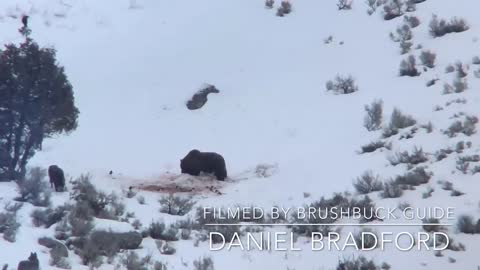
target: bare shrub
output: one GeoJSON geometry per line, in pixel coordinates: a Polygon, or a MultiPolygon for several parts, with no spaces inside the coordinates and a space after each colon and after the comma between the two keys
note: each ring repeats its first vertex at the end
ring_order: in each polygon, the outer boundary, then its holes
{"type": "Polygon", "coordinates": [[[124,269],[129,270],[149,270],[148,266],[150,263],[151,258],[147,256],[141,259],[140,258],[137,253],[133,251],[129,251],[121,260],[122,263],[124,267],[124,269]]]}
{"type": "Polygon", "coordinates": [[[476,65],[480,65],[480,57],[478,56],[474,56],[472,59],[472,64],[476,65]]]}
{"type": "Polygon", "coordinates": [[[417,122],[414,118],[408,115],[403,114],[399,109],[395,108],[394,109],[390,118],[390,122],[388,127],[391,129],[401,129],[409,127],[415,125],[417,122]]]}
{"type": "Polygon", "coordinates": [[[182,216],[188,213],[192,208],[195,204],[196,202],[191,199],[191,197],[183,197],[178,195],[170,194],[168,196],[164,196],[159,200],[160,206],[161,204],[160,212],[172,215],[175,215],[182,216]]]}
{"type": "Polygon", "coordinates": [[[422,198],[425,199],[426,199],[432,196],[433,192],[435,191],[432,187],[428,187],[426,191],[423,193],[422,194],[422,198]]]}
{"type": "MultiPolygon", "coordinates": [[[[469,156],[460,156],[457,158],[456,165],[457,163],[456,168],[463,173],[466,174],[468,173],[471,163],[476,162],[480,162],[480,156],[478,155],[471,155],[469,156]]],[[[474,174],[478,171],[474,168],[472,171],[472,174],[474,174]]]]}
{"type": "Polygon", "coordinates": [[[453,65],[449,64],[445,69],[445,73],[451,73],[455,71],[455,67],[453,65]]]}
{"type": "Polygon", "coordinates": [[[435,225],[440,223],[440,220],[436,218],[427,218],[423,220],[424,225],[422,227],[425,232],[438,232],[443,231],[444,228],[440,225],[435,225]]]}
{"type": "Polygon", "coordinates": [[[363,256],[361,255],[356,258],[355,257],[349,258],[345,258],[339,261],[338,265],[336,266],[336,270],[377,270],[384,269],[386,268],[381,268],[381,266],[376,265],[374,261],[373,260],[369,260],[363,256]]]}
{"type": "Polygon", "coordinates": [[[413,44],[413,43],[409,41],[413,39],[413,34],[409,25],[405,24],[396,29],[396,34],[392,33],[390,33],[390,38],[395,42],[399,42],[400,44],[401,54],[405,54],[405,53],[409,52],[413,44]]]}
{"type": "Polygon", "coordinates": [[[379,141],[374,141],[361,147],[361,149],[360,154],[367,153],[375,152],[377,150],[383,148],[385,148],[389,150],[391,149],[391,143],[388,143],[384,141],[378,140],[379,141]]]}
{"type": "Polygon", "coordinates": [[[358,87],[355,83],[355,79],[350,75],[346,76],[343,76],[337,75],[334,80],[334,81],[329,80],[326,84],[327,91],[333,91],[338,94],[349,94],[358,91],[358,87]]]}
{"type": "Polygon", "coordinates": [[[350,10],[352,7],[353,0],[338,0],[337,6],[338,8],[338,10],[350,10]]]}
{"type": "Polygon", "coordinates": [[[464,19],[460,19],[455,17],[453,18],[448,22],[444,19],[440,19],[436,16],[438,15],[433,15],[429,25],[430,29],[430,33],[432,37],[436,38],[437,37],[441,37],[447,34],[452,33],[456,33],[465,31],[469,29],[469,27],[467,23],[464,19]]]}
{"type": "Polygon", "coordinates": [[[366,0],[366,3],[368,7],[367,13],[369,14],[367,15],[371,15],[376,12],[377,8],[384,4],[385,0],[366,0]]]}
{"type": "Polygon", "coordinates": [[[478,122],[478,118],[475,116],[466,116],[465,120],[463,122],[458,120],[451,124],[443,133],[450,137],[454,137],[458,134],[461,133],[467,136],[470,136],[476,133],[476,125],[478,122]]]}
{"type": "Polygon", "coordinates": [[[266,0],[265,3],[265,7],[268,9],[272,9],[274,5],[274,0],[266,0]]]}
{"type": "Polygon", "coordinates": [[[478,222],[476,223],[474,222],[473,217],[466,215],[461,215],[457,220],[457,227],[458,231],[463,233],[470,234],[475,234],[480,232],[479,229],[478,222]]]}
{"type": "Polygon", "coordinates": [[[406,164],[415,165],[428,161],[428,158],[424,152],[422,148],[419,148],[415,147],[411,154],[407,151],[401,152],[396,152],[394,156],[389,158],[391,165],[395,166],[399,164],[406,164]]]}
{"type": "Polygon", "coordinates": [[[283,1],[281,1],[281,5],[280,6],[277,10],[277,16],[282,17],[286,15],[291,13],[292,9],[292,6],[290,2],[285,0],[283,1]]]}
{"type": "Polygon", "coordinates": [[[400,64],[400,68],[399,75],[402,76],[411,76],[409,77],[419,76],[420,74],[417,69],[416,66],[416,61],[414,56],[413,55],[409,55],[407,59],[402,60],[400,64]]]}
{"type": "Polygon", "coordinates": [[[160,253],[164,255],[172,255],[176,253],[176,249],[172,246],[166,241],[160,240],[156,240],[158,241],[155,241],[157,247],[160,253]]]}
{"type": "Polygon", "coordinates": [[[397,185],[408,186],[417,186],[428,183],[432,175],[432,174],[428,172],[422,167],[418,167],[408,172],[403,175],[400,175],[396,177],[394,181],[397,185]]]}
{"type": "Polygon", "coordinates": [[[88,214],[100,218],[110,219],[114,220],[118,220],[119,216],[123,215],[125,211],[125,206],[114,193],[108,195],[102,191],[98,191],[93,185],[90,180],[90,175],[83,175],[71,183],[73,184],[71,195],[70,193],[71,198],[75,200],[77,204],[81,204],[82,207],[89,208],[88,214]]]}
{"type": "Polygon", "coordinates": [[[193,261],[193,264],[194,270],[214,270],[214,264],[213,260],[209,257],[203,257],[193,261]]]}
{"type": "Polygon", "coordinates": [[[410,26],[410,28],[414,28],[420,25],[420,21],[418,17],[414,16],[409,16],[405,15],[404,18],[404,22],[410,26]]]}
{"type": "Polygon", "coordinates": [[[367,194],[372,192],[379,191],[383,189],[383,184],[380,180],[380,178],[378,175],[374,175],[372,171],[365,171],[361,176],[357,178],[353,185],[356,191],[360,194],[367,194]]]}
{"type": "Polygon", "coordinates": [[[369,105],[365,105],[365,109],[366,113],[364,120],[364,126],[368,131],[372,131],[381,129],[383,118],[383,101],[381,100],[375,100],[369,105]]]}
{"type": "Polygon", "coordinates": [[[20,196],[14,200],[24,202],[28,202],[36,206],[41,206],[45,207],[50,205],[50,193],[47,182],[45,181],[46,171],[38,167],[29,169],[27,176],[23,179],[17,181],[18,185],[20,196]]]}
{"type": "Polygon", "coordinates": [[[389,182],[384,184],[383,186],[383,190],[380,194],[381,197],[384,198],[398,198],[402,196],[403,194],[403,190],[396,182],[392,181],[389,182]]]}
{"type": "Polygon", "coordinates": [[[434,68],[435,64],[436,56],[436,54],[430,51],[422,51],[419,58],[422,64],[423,65],[429,68],[434,68]]]}
{"type": "Polygon", "coordinates": [[[0,213],[0,233],[3,233],[3,237],[5,241],[12,242],[12,243],[16,241],[16,237],[17,233],[18,230],[21,225],[20,224],[17,220],[17,211],[20,209],[16,207],[9,208],[8,205],[4,207],[6,211],[0,213]]]}
{"type": "Polygon", "coordinates": [[[142,205],[145,205],[146,201],[145,203],[145,197],[143,196],[138,196],[137,199],[138,203],[142,205]]]}
{"type": "Polygon", "coordinates": [[[466,79],[467,78],[456,78],[453,82],[453,90],[455,93],[459,93],[463,92],[468,89],[468,83],[466,79]]]}
{"type": "Polygon", "coordinates": [[[467,76],[468,74],[468,72],[469,66],[462,63],[463,62],[457,61],[454,66],[455,70],[457,73],[457,77],[459,78],[463,78],[467,76]]]}
{"type": "Polygon", "coordinates": [[[403,0],[388,0],[384,5],[384,19],[386,20],[390,20],[400,16],[404,14],[406,8],[405,3],[403,0]]]}
{"type": "Polygon", "coordinates": [[[54,209],[50,207],[44,210],[42,209],[38,209],[34,210],[31,214],[33,224],[38,227],[43,226],[46,228],[48,228],[55,224],[59,222],[66,216],[68,211],[71,207],[67,205],[62,205],[64,206],[59,206],[54,209]]]}

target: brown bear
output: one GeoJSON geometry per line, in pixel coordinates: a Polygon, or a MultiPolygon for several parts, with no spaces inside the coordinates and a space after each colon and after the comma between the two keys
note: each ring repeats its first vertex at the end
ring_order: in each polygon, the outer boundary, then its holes
{"type": "Polygon", "coordinates": [[[227,173],[225,161],[223,157],[220,154],[212,152],[201,152],[195,148],[189,152],[180,162],[181,172],[192,175],[197,176],[202,172],[207,173],[213,173],[218,180],[222,181],[227,178],[227,173]]]}

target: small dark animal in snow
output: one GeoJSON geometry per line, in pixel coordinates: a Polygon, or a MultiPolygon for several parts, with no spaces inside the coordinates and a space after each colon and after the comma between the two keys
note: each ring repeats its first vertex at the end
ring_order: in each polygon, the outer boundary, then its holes
{"type": "Polygon", "coordinates": [[[207,98],[208,94],[213,93],[218,93],[220,92],[215,86],[211,85],[207,85],[207,86],[200,90],[192,96],[192,98],[188,101],[186,105],[189,110],[194,110],[202,108],[206,103],[208,99],[207,98]]]}
{"type": "Polygon", "coordinates": [[[111,169],[109,172],[109,175],[113,175],[113,171],[111,169]]]}
{"type": "Polygon", "coordinates": [[[31,253],[28,259],[28,260],[21,261],[18,265],[17,270],[39,270],[39,262],[36,253],[31,253]]]}
{"type": "Polygon", "coordinates": [[[64,191],[65,187],[65,180],[64,173],[62,169],[56,165],[50,165],[48,169],[48,174],[52,188],[55,188],[55,191],[59,192],[64,191]]]}
{"type": "Polygon", "coordinates": [[[195,149],[189,152],[180,162],[181,172],[192,175],[197,176],[202,172],[207,173],[213,173],[217,179],[223,181],[227,177],[227,173],[225,161],[223,157],[219,154],[211,152],[201,152],[195,149]]]}
{"type": "Polygon", "coordinates": [[[22,19],[22,23],[24,27],[28,27],[28,22],[29,16],[27,15],[23,15],[21,21],[22,19]]]}

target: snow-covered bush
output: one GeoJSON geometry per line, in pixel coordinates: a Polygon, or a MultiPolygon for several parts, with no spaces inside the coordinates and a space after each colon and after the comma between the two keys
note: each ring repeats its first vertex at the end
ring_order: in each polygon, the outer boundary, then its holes
{"type": "Polygon", "coordinates": [[[355,82],[355,80],[351,75],[345,76],[337,75],[333,81],[331,80],[327,81],[326,86],[327,91],[333,91],[337,94],[349,94],[358,91],[358,88],[355,82]]]}
{"type": "Polygon", "coordinates": [[[455,17],[453,18],[448,22],[444,19],[439,19],[437,15],[433,15],[429,25],[430,29],[430,33],[432,37],[441,37],[447,34],[452,33],[456,33],[465,31],[469,29],[468,23],[463,19],[460,19],[455,17]]]}
{"type": "Polygon", "coordinates": [[[415,125],[417,122],[412,116],[403,114],[399,109],[395,108],[394,109],[391,115],[390,120],[388,127],[389,130],[397,130],[409,127],[415,125]]]}
{"type": "Polygon", "coordinates": [[[193,269],[196,270],[214,270],[214,263],[211,257],[203,257],[193,261],[193,269]]]}
{"type": "Polygon", "coordinates": [[[193,198],[189,197],[183,197],[178,195],[170,194],[166,196],[161,196],[163,197],[159,200],[160,206],[161,204],[160,212],[172,215],[175,215],[182,216],[186,214],[192,209],[196,202],[191,199],[193,198]]]}
{"type": "Polygon", "coordinates": [[[47,237],[42,237],[38,239],[38,244],[50,249],[50,265],[65,269],[71,269],[70,265],[67,259],[69,254],[68,249],[63,243],[57,240],[47,237]]]}
{"type": "MultiPolygon", "coordinates": [[[[465,156],[460,156],[457,158],[456,165],[457,170],[461,171],[462,173],[467,174],[469,170],[471,163],[473,163],[480,162],[480,156],[478,155],[469,155],[465,156]]],[[[472,171],[473,174],[478,171],[474,168],[472,171]]]]}
{"type": "Polygon", "coordinates": [[[433,68],[435,66],[436,54],[430,51],[422,51],[419,57],[420,60],[422,64],[423,65],[429,68],[433,68]]]}
{"type": "Polygon", "coordinates": [[[109,195],[101,191],[98,191],[93,185],[90,180],[90,176],[86,175],[83,175],[71,183],[73,184],[71,195],[70,193],[71,198],[75,200],[77,204],[81,204],[83,208],[84,207],[90,209],[84,213],[95,217],[116,220],[118,220],[120,216],[124,214],[125,210],[125,206],[120,200],[118,196],[113,193],[109,195]]]}
{"type": "Polygon", "coordinates": [[[392,33],[390,33],[390,38],[395,42],[399,42],[400,50],[401,48],[401,54],[405,54],[409,52],[410,51],[413,44],[413,43],[409,41],[413,39],[413,34],[409,25],[407,24],[403,24],[403,25],[397,28],[396,30],[396,34],[392,33]]]}
{"type": "Polygon", "coordinates": [[[33,224],[38,227],[43,226],[46,228],[48,228],[53,225],[59,222],[66,216],[68,211],[71,207],[67,205],[62,205],[64,206],[59,206],[55,208],[54,209],[50,207],[46,209],[38,209],[34,210],[31,214],[33,224]]]}
{"type": "Polygon", "coordinates": [[[444,132],[447,136],[452,137],[456,136],[458,133],[462,133],[467,136],[470,136],[476,133],[476,125],[478,122],[478,118],[475,116],[467,116],[463,122],[462,122],[458,120],[451,124],[444,132]]]}
{"type": "Polygon", "coordinates": [[[268,9],[272,9],[274,5],[274,0],[266,0],[265,3],[265,7],[268,9]]]}
{"type": "MultiPolygon", "coordinates": [[[[143,258],[140,258],[137,253],[133,251],[129,251],[121,260],[121,261],[123,265],[123,269],[130,270],[147,270],[151,268],[147,267],[151,264],[151,256],[147,256],[143,258]]],[[[165,269],[159,268],[163,270],[165,269]]]]}
{"type": "Polygon", "coordinates": [[[420,74],[416,67],[416,60],[414,56],[413,55],[409,55],[407,59],[402,60],[400,64],[400,68],[399,75],[402,76],[411,76],[409,77],[419,76],[420,74]]]}
{"type": "Polygon", "coordinates": [[[476,224],[473,218],[473,217],[466,215],[462,215],[458,217],[457,222],[457,227],[458,231],[464,233],[469,234],[473,234],[480,233],[480,222],[477,221],[476,224]]]}
{"type": "Polygon", "coordinates": [[[145,205],[146,201],[145,203],[145,197],[141,195],[137,197],[137,200],[139,204],[144,205],[145,205]]]}
{"type": "Polygon", "coordinates": [[[398,185],[405,186],[403,187],[413,186],[417,186],[428,183],[432,175],[432,174],[426,171],[424,167],[418,167],[414,169],[414,170],[406,172],[404,175],[400,175],[396,177],[394,181],[398,185]]]}
{"type": "Polygon", "coordinates": [[[440,220],[436,218],[427,218],[422,220],[422,222],[425,224],[421,226],[425,232],[439,232],[443,231],[443,227],[440,225],[433,225],[435,224],[439,224],[440,222],[440,220]]]}
{"type": "Polygon", "coordinates": [[[480,65],[480,57],[478,56],[474,56],[472,59],[472,64],[476,65],[480,65]]]}
{"type": "Polygon", "coordinates": [[[440,161],[446,158],[449,154],[453,153],[453,150],[449,148],[445,148],[447,149],[442,149],[438,150],[435,154],[435,159],[436,161],[440,161]]]}
{"type": "Polygon", "coordinates": [[[338,0],[337,6],[339,10],[350,10],[352,7],[353,0],[338,0]]]}
{"type": "Polygon", "coordinates": [[[17,212],[19,209],[19,207],[8,207],[8,204],[5,208],[5,212],[1,212],[0,215],[0,234],[3,233],[3,237],[5,241],[11,242],[15,242],[16,240],[16,235],[18,230],[21,225],[20,224],[17,220],[17,212]]]}
{"type": "Polygon", "coordinates": [[[156,240],[155,242],[158,249],[161,254],[166,255],[172,255],[176,253],[176,249],[172,246],[166,241],[162,240],[156,240]]]}
{"type": "Polygon", "coordinates": [[[424,152],[422,148],[418,148],[416,146],[411,154],[406,151],[402,152],[398,152],[393,156],[388,158],[388,159],[391,164],[391,165],[395,166],[399,164],[404,164],[415,165],[428,161],[428,158],[424,152]]]}
{"type": "Polygon", "coordinates": [[[410,28],[414,28],[420,25],[420,21],[418,17],[411,15],[413,16],[409,16],[405,15],[404,17],[404,21],[410,28]]]}
{"type": "Polygon", "coordinates": [[[372,131],[376,130],[381,129],[383,118],[383,101],[381,100],[376,100],[371,103],[371,105],[365,105],[365,108],[366,114],[364,118],[364,126],[368,131],[372,131]]]}
{"type": "Polygon", "coordinates": [[[27,176],[23,179],[17,180],[18,187],[20,195],[15,200],[23,202],[28,202],[36,206],[40,206],[45,207],[50,205],[50,198],[51,194],[46,181],[45,182],[46,170],[36,167],[29,170],[27,176]]]}
{"type": "Polygon", "coordinates": [[[380,195],[383,198],[398,198],[402,196],[403,194],[403,190],[395,181],[391,181],[387,183],[386,183],[383,185],[383,189],[380,195]]]}
{"type": "Polygon", "coordinates": [[[105,256],[108,258],[112,258],[121,250],[130,250],[137,249],[140,245],[142,241],[142,237],[140,233],[134,231],[130,232],[126,232],[120,233],[109,231],[95,231],[90,234],[88,238],[83,245],[79,246],[81,257],[84,255],[90,260],[96,260],[96,256],[105,256]],[[87,248],[90,250],[85,250],[87,248]]]}
{"type": "Polygon", "coordinates": [[[162,239],[162,237],[166,227],[165,223],[163,222],[156,221],[151,223],[148,229],[148,235],[154,239],[162,239]]]}
{"type": "Polygon", "coordinates": [[[451,73],[455,71],[455,67],[451,64],[447,65],[445,69],[445,73],[451,73]]]}
{"type": "Polygon", "coordinates": [[[386,149],[390,150],[392,145],[391,144],[384,141],[378,140],[379,141],[374,141],[363,146],[361,148],[360,154],[366,153],[370,153],[382,148],[386,148],[386,149]]]}
{"type": "Polygon", "coordinates": [[[435,190],[433,190],[435,189],[431,187],[427,187],[427,190],[423,193],[422,194],[422,198],[425,199],[430,198],[435,190]]]}
{"type": "Polygon", "coordinates": [[[387,0],[366,0],[366,3],[368,7],[367,13],[369,14],[367,15],[371,15],[376,12],[377,8],[384,4],[384,2],[387,0]]]}
{"type": "Polygon", "coordinates": [[[384,5],[384,19],[386,20],[390,20],[400,16],[403,15],[406,10],[406,6],[404,0],[388,0],[384,5]]]}
{"type": "Polygon", "coordinates": [[[396,32],[396,34],[395,34],[391,32],[390,34],[390,38],[395,42],[407,41],[412,39],[413,38],[413,34],[409,25],[408,24],[404,24],[401,26],[397,27],[396,32]]]}
{"type": "Polygon", "coordinates": [[[367,194],[372,192],[379,191],[383,189],[383,184],[380,180],[380,178],[378,175],[374,175],[372,171],[365,171],[361,176],[357,178],[353,185],[356,191],[360,194],[367,194]]]}
{"type": "Polygon", "coordinates": [[[388,269],[390,268],[383,264],[380,266],[375,264],[374,260],[370,260],[361,255],[357,257],[347,258],[345,258],[339,261],[338,266],[337,264],[336,270],[373,270],[388,269]]]}
{"type": "Polygon", "coordinates": [[[468,72],[469,66],[462,63],[463,62],[457,61],[454,66],[455,70],[457,73],[457,78],[463,78],[467,76],[468,74],[468,72]]]}
{"type": "Polygon", "coordinates": [[[282,1],[281,1],[280,7],[277,10],[276,16],[282,17],[286,15],[291,13],[292,9],[292,6],[290,2],[286,0],[282,1]]]}

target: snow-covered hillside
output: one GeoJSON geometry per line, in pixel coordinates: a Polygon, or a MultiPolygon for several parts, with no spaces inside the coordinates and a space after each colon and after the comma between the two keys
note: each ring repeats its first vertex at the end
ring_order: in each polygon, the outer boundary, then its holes
{"type": "MultiPolygon", "coordinates": [[[[211,0],[207,1],[123,0],[2,0],[0,4],[0,43],[19,43],[22,39],[18,31],[22,14],[29,15],[33,38],[42,46],[53,46],[74,88],[76,104],[80,111],[79,128],[70,134],[47,139],[28,165],[46,168],[53,163],[62,167],[70,180],[89,173],[96,189],[120,194],[128,212],[133,212],[146,229],[152,221],[161,220],[170,223],[182,218],[160,213],[158,200],[164,193],[141,190],[140,186],[186,180],[176,185],[203,187],[203,191],[193,193],[197,206],[300,206],[348,189],[354,197],[362,198],[351,185],[355,178],[370,169],[385,182],[412,169],[404,164],[393,166],[389,160],[397,153],[422,148],[428,160],[420,164],[433,174],[428,183],[406,191],[398,198],[382,198],[379,191],[369,194],[377,206],[395,207],[404,201],[415,207],[456,207],[456,215],[467,214],[479,219],[479,175],[469,171],[480,163],[473,161],[465,174],[457,169],[457,157],[478,155],[480,150],[480,134],[448,136],[444,133],[455,120],[480,114],[480,80],[474,73],[480,66],[471,61],[480,54],[478,3],[473,0],[427,0],[416,5],[416,10],[404,14],[419,17],[420,25],[412,29],[411,52],[401,55],[399,45],[388,36],[404,23],[403,16],[387,21],[383,19],[383,6],[370,16],[364,0],[354,0],[351,10],[338,10],[336,1],[291,0],[293,11],[284,17],[275,16],[278,0],[274,9],[267,9],[263,0],[211,0]],[[205,182],[180,175],[179,161],[192,149],[222,153],[226,161],[229,177],[225,183],[205,182]],[[380,98],[383,102],[383,127],[387,127],[394,107],[416,119],[417,123],[388,138],[381,137],[383,130],[367,131],[364,126],[365,106],[380,98]],[[447,20],[454,17],[464,18],[470,27],[467,31],[434,38],[428,32],[433,13],[447,20]],[[216,85],[221,93],[209,95],[207,104],[199,110],[188,111],[184,103],[205,83],[216,85]],[[444,84],[453,85],[457,72],[446,73],[446,67],[459,61],[464,64],[468,88],[464,92],[444,94],[444,84]],[[347,95],[335,94],[324,86],[337,75],[352,75],[359,91],[347,95]],[[399,76],[399,63],[410,55],[417,57],[418,77],[399,76]],[[360,155],[361,147],[377,139],[391,144],[391,148],[360,155]],[[423,50],[437,53],[434,68],[424,68],[418,58],[423,50]],[[454,148],[461,141],[472,143],[438,162],[436,153],[441,149],[454,148]],[[450,196],[439,181],[449,181],[463,196],[450,196]],[[270,168],[268,178],[257,175],[259,164],[270,168]],[[135,186],[136,198],[122,198],[129,186],[135,186]],[[434,189],[431,197],[422,197],[429,187],[434,189]],[[138,204],[139,196],[146,198],[146,204],[138,204]],[[401,139],[417,127],[411,138],[401,139]],[[432,79],[438,79],[433,86],[426,86],[432,79]],[[210,192],[211,185],[221,193],[210,192]],[[431,122],[433,129],[423,128],[431,122]]],[[[211,256],[217,269],[335,269],[339,259],[357,254],[390,264],[391,269],[475,269],[480,263],[476,256],[480,236],[461,233],[453,226],[447,229],[454,240],[465,245],[465,251],[446,251],[438,258],[433,251],[403,252],[393,249],[364,252],[316,252],[306,249],[300,252],[209,251],[208,243],[183,240],[172,242],[177,252],[173,255],[161,255],[152,238],[144,238],[138,253],[166,263],[169,269],[194,269],[192,262],[202,256],[211,256]]],[[[25,203],[17,214],[20,225],[16,241],[12,243],[0,239],[0,264],[8,263],[12,269],[32,251],[37,251],[42,269],[57,269],[50,266],[48,249],[36,243],[39,237],[54,235],[55,226],[46,229],[33,226],[30,215],[37,207],[25,203]]],[[[17,196],[15,183],[0,183],[0,205],[5,205],[17,196]]],[[[134,228],[126,222],[95,219],[97,228],[130,231],[134,228]]],[[[52,202],[55,207],[72,201],[67,193],[53,193],[52,202]]],[[[74,253],[70,252],[69,261],[73,269],[88,269],[74,253]]],[[[309,247],[308,239],[299,237],[298,244],[309,247]]],[[[420,226],[393,230],[422,231],[420,226]]],[[[115,269],[106,262],[98,269],[115,269]]]]}

